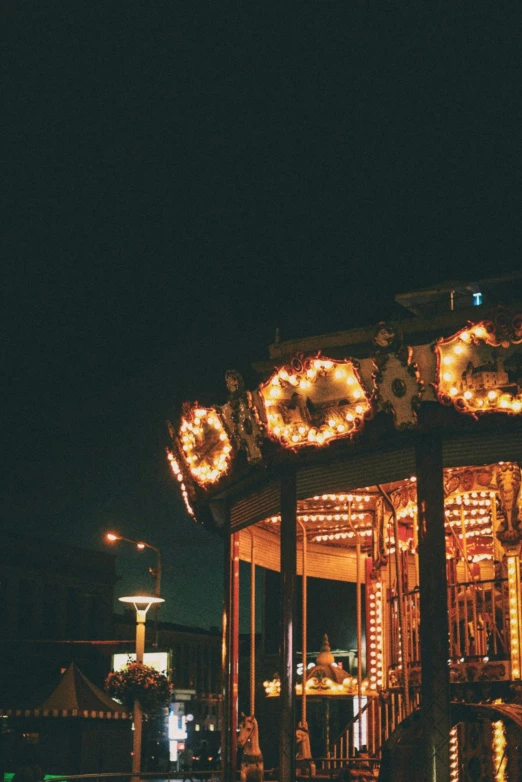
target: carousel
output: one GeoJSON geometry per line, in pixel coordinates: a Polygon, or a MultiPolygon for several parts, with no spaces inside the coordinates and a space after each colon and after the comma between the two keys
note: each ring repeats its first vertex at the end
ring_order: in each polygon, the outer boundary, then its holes
{"type": "Polygon", "coordinates": [[[402,322],[277,344],[270,347],[270,361],[256,366],[262,378],[258,388],[247,390],[238,371],[226,372],[227,402],[210,408],[187,402],[171,432],[168,460],[189,514],[196,521],[218,530],[224,541],[226,557],[223,645],[224,715],[223,778],[236,779],[238,746],[242,747],[241,779],[263,779],[263,734],[257,719],[261,699],[277,701],[278,780],[294,782],[296,775],[391,780],[514,780],[522,777],[522,700],[520,545],[522,432],[522,305],[492,309],[460,308],[427,318],[420,315],[402,322]],[[353,671],[336,663],[326,637],[315,662],[308,653],[308,589],[311,578],[354,583],[357,653],[353,671]],[[263,681],[257,670],[256,615],[263,596],[256,593],[256,568],[279,572],[279,654],[277,675],[263,681]],[[239,561],[250,562],[250,692],[239,694],[239,561]],[[350,719],[328,731],[321,757],[311,757],[307,709],[321,700],[325,722],[330,704],[342,700],[350,704],[350,719]],[[239,714],[239,697],[248,699],[249,715],[239,714]]]}

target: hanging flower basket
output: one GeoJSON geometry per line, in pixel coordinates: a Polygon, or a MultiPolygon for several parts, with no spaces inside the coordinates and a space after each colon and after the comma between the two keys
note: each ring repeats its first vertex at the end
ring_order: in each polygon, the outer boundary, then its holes
{"type": "Polygon", "coordinates": [[[105,690],[109,696],[123,703],[129,710],[133,710],[135,700],[138,700],[145,714],[152,714],[156,713],[169,704],[173,686],[165,675],[157,671],[153,668],[137,662],[129,662],[125,668],[119,671],[111,671],[105,681],[105,690]]]}

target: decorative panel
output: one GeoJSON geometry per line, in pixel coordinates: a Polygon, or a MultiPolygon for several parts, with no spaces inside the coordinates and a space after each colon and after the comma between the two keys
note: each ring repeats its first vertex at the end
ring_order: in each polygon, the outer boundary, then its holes
{"type": "Polygon", "coordinates": [[[332,360],[319,356],[294,358],[291,363],[279,369],[268,382],[260,387],[260,393],[265,405],[268,435],[285,447],[320,446],[336,438],[352,436],[363,428],[364,419],[372,415],[368,392],[364,389],[358,371],[358,364],[350,360],[332,360]]]}
{"type": "Polygon", "coordinates": [[[436,346],[437,356],[437,379],[436,383],[439,401],[447,405],[454,405],[458,411],[475,415],[491,412],[519,414],[522,410],[522,315],[508,317],[503,310],[495,320],[482,321],[461,330],[449,338],[439,340],[436,346]]]}
{"type": "Polygon", "coordinates": [[[216,483],[221,477],[227,473],[230,466],[232,445],[216,410],[201,407],[196,404],[191,405],[185,404],[179,432],[180,449],[190,472],[195,481],[202,486],[216,483]]]}

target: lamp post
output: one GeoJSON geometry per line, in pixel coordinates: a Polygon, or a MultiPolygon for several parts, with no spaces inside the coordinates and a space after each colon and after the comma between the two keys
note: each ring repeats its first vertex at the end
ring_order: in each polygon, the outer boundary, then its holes
{"type": "MultiPolygon", "coordinates": [[[[133,604],[136,611],[136,662],[143,664],[145,645],[145,629],[146,615],[151,605],[164,602],[164,599],[157,596],[131,596],[119,597],[120,602],[133,604]]],[[[133,755],[132,764],[132,782],[138,782],[141,769],[142,722],[142,708],[137,698],[134,702],[133,716],[134,720],[133,755]]]]}
{"type": "MultiPolygon", "coordinates": [[[[156,569],[149,568],[149,572],[155,577],[155,594],[157,598],[161,593],[161,583],[162,567],[161,552],[158,548],[144,541],[136,541],[120,535],[117,533],[110,532],[105,535],[107,541],[111,542],[122,541],[128,542],[136,546],[139,550],[150,549],[156,553],[157,560],[156,569]]],[[[157,649],[158,645],[158,604],[156,604],[154,609],[155,613],[154,620],[154,644],[157,649]]]]}

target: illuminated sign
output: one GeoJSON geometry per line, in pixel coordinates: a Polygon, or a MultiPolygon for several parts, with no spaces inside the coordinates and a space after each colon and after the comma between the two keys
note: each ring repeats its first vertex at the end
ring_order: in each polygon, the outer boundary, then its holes
{"type": "MultiPolygon", "coordinates": [[[[145,652],[144,655],[143,663],[161,673],[165,673],[168,672],[170,665],[168,652],[145,652]]],[[[136,659],[136,653],[118,653],[113,655],[112,662],[112,667],[114,671],[119,671],[124,669],[129,662],[134,662],[136,659]]]]}

